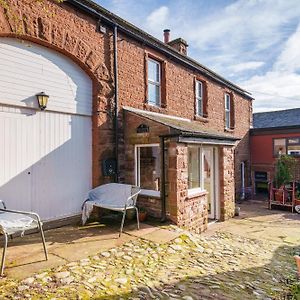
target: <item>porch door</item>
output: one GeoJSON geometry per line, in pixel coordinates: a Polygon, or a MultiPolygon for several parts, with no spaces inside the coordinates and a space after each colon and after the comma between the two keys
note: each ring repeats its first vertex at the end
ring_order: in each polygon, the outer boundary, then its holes
{"type": "Polygon", "coordinates": [[[217,196],[216,188],[217,190],[216,180],[217,176],[216,175],[216,158],[215,149],[212,147],[204,147],[203,150],[203,172],[204,188],[208,193],[207,198],[208,196],[208,218],[211,219],[217,219],[218,215],[217,210],[217,203],[216,194],[217,196]]]}

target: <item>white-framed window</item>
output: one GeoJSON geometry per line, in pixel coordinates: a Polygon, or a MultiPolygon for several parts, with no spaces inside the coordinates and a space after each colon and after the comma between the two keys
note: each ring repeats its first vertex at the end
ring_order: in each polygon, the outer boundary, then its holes
{"type": "Polygon", "coordinates": [[[160,106],[161,100],[161,63],[157,61],[150,58],[148,58],[148,64],[147,62],[148,68],[148,73],[147,71],[148,77],[148,103],[153,105],[160,106]]]}
{"type": "Polygon", "coordinates": [[[195,87],[196,103],[196,114],[199,116],[203,116],[203,83],[201,81],[197,80],[196,81],[195,87]]]}
{"type": "Polygon", "coordinates": [[[228,129],[230,128],[230,122],[231,122],[230,118],[231,112],[231,99],[230,94],[226,93],[225,96],[225,128],[228,129]]]}
{"type": "Polygon", "coordinates": [[[135,145],[135,177],[136,185],[142,188],[141,194],[152,196],[160,196],[160,186],[161,168],[161,164],[160,149],[159,144],[142,144],[140,145],[135,145]]]}
{"type": "Polygon", "coordinates": [[[204,185],[203,154],[203,150],[201,146],[189,146],[188,149],[188,195],[191,196],[200,192],[204,191],[204,185]]]}

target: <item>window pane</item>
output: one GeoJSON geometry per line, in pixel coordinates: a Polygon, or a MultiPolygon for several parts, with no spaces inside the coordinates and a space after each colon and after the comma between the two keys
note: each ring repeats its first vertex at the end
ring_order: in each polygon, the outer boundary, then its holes
{"type": "Polygon", "coordinates": [[[194,188],[198,188],[201,186],[200,183],[200,167],[199,148],[197,147],[189,147],[188,150],[188,188],[190,189],[194,188]]]}
{"type": "Polygon", "coordinates": [[[300,144],[300,138],[289,138],[288,140],[288,144],[294,145],[295,144],[300,144]]]}
{"type": "Polygon", "coordinates": [[[202,99],[197,99],[197,114],[200,116],[204,115],[203,114],[203,104],[202,99]]]}
{"type": "Polygon", "coordinates": [[[140,161],[139,165],[140,169],[139,171],[140,177],[140,187],[144,189],[159,191],[160,189],[160,154],[159,147],[157,146],[154,146],[150,147],[141,147],[139,148],[140,154],[140,161]]]}
{"type": "Polygon", "coordinates": [[[230,128],[230,111],[226,111],[225,114],[225,124],[226,128],[230,128]]]}
{"type": "Polygon", "coordinates": [[[160,103],[160,86],[158,86],[154,84],[149,83],[148,86],[148,99],[149,103],[156,104],[154,105],[159,105],[160,103]]]}
{"type": "Polygon", "coordinates": [[[159,63],[152,60],[148,60],[148,79],[155,82],[160,82],[160,78],[159,73],[160,71],[160,67],[159,63]]]}
{"type": "Polygon", "coordinates": [[[226,110],[230,110],[230,97],[227,93],[225,96],[225,108],[226,110]]]}
{"type": "Polygon", "coordinates": [[[288,149],[288,154],[294,156],[300,156],[300,145],[289,145],[287,151],[288,149]]]}
{"type": "Polygon", "coordinates": [[[277,156],[278,156],[282,154],[286,154],[286,140],[284,139],[274,139],[274,155],[277,156]]]}
{"type": "Polygon", "coordinates": [[[202,98],[202,83],[200,81],[196,81],[196,97],[198,98],[202,98]]]}

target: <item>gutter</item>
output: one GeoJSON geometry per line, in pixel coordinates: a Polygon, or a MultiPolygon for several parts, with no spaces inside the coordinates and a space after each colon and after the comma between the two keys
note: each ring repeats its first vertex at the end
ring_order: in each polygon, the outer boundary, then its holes
{"type": "MultiPolygon", "coordinates": [[[[120,31],[126,34],[130,37],[134,39],[139,41],[153,49],[157,50],[163,53],[168,57],[174,59],[182,64],[186,65],[191,68],[205,75],[219,83],[226,86],[230,88],[249,100],[254,100],[247,91],[240,88],[234,84],[228,81],[199,63],[187,57],[183,57],[180,53],[176,53],[175,50],[171,49],[166,45],[159,45],[160,41],[159,40],[152,42],[122,25],[118,21],[113,21],[101,13],[77,0],[65,0],[69,3],[91,15],[92,15],[98,19],[100,18],[100,21],[112,27],[117,26],[120,31]]],[[[90,4],[98,5],[94,3],[90,4]]]]}

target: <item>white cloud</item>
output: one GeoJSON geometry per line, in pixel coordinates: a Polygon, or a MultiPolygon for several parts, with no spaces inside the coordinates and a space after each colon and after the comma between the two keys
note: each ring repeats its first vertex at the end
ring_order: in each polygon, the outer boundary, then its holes
{"type": "Polygon", "coordinates": [[[103,0],[117,5],[119,14],[161,40],[163,36],[162,32],[163,28],[171,28],[171,38],[183,37],[190,45],[188,51],[190,55],[201,63],[212,69],[230,80],[239,84],[251,92],[256,99],[254,103],[254,110],[259,111],[300,107],[300,9],[299,0],[231,0],[229,5],[225,5],[230,1],[214,1],[200,0],[196,1],[172,0],[172,5],[163,7],[160,0],[144,0],[140,1],[130,0],[103,0]]]}
{"type": "Polygon", "coordinates": [[[265,64],[264,62],[260,61],[250,61],[248,62],[244,62],[229,66],[229,70],[230,69],[234,72],[242,72],[248,70],[254,70],[259,68],[265,64]]]}
{"type": "Polygon", "coordinates": [[[169,15],[169,8],[166,6],[162,6],[151,12],[151,14],[147,17],[146,21],[146,25],[148,29],[156,33],[160,32],[161,33],[163,29],[168,26],[168,22],[167,22],[169,15]]]}
{"type": "Polygon", "coordinates": [[[295,71],[300,69],[300,22],[298,26],[298,27],[294,34],[292,34],[286,43],[284,47],[282,52],[278,58],[276,63],[273,68],[279,71],[295,71]]]}
{"type": "Polygon", "coordinates": [[[256,75],[241,83],[243,87],[252,92],[255,97],[254,106],[254,111],[262,111],[283,109],[300,107],[300,74],[296,72],[300,67],[300,22],[296,30],[283,45],[281,53],[278,56],[271,69],[264,74],[260,75],[256,75]]]}
{"type": "Polygon", "coordinates": [[[256,112],[260,111],[275,110],[291,108],[300,107],[300,75],[296,73],[290,73],[288,72],[284,73],[276,71],[270,71],[263,75],[259,76],[255,76],[245,82],[241,83],[241,85],[253,94],[255,98],[254,104],[254,111],[256,112]]]}

